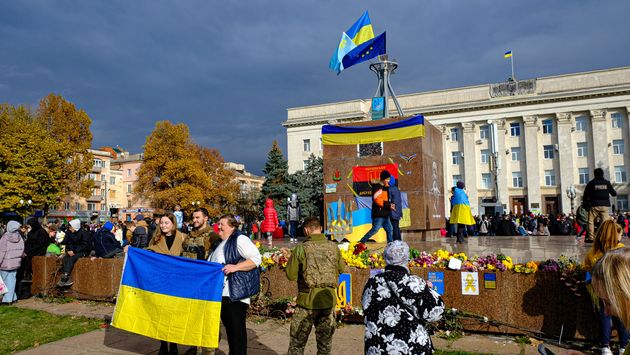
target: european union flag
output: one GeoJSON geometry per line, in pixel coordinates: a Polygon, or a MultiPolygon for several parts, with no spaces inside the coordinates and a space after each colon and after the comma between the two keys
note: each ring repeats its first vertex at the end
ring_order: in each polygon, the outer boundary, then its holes
{"type": "Polygon", "coordinates": [[[343,57],[342,64],[344,69],[346,69],[353,65],[357,64],[386,53],[386,32],[383,32],[382,34],[372,39],[367,41],[360,45],[355,48],[343,57]]]}

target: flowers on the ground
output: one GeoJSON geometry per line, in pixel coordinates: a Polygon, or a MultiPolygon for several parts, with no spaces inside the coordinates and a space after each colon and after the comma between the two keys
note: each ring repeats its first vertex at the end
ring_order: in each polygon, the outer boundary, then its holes
{"type": "MultiPolygon", "coordinates": [[[[491,254],[483,256],[469,256],[464,253],[453,253],[443,249],[430,253],[410,248],[410,260],[408,267],[446,269],[451,259],[455,258],[462,261],[461,271],[506,271],[510,270],[517,273],[530,274],[538,272],[563,272],[567,279],[576,279],[580,277],[581,269],[576,257],[569,258],[563,255],[558,258],[550,259],[539,263],[532,261],[514,264],[512,257],[502,254],[491,254]]],[[[342,257],[347,266],[363,269],[371,268],[380,269],[385,268],[385,262],[383,256],[383,248],[376,250],[369,250],[364,243],[343,243],[338,246],[342,257]]],[[[271,267],[278,266],[282,268],[286,267],[292,251],[287,248],[268,248],[258,242],[256,244],[262,255],[262,268],[267,269],[271,267]]]]}

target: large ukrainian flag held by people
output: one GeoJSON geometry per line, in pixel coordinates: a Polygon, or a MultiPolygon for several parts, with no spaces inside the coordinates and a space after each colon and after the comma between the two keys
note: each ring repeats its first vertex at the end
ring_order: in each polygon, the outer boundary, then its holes
{"type": "Polygon", "coordinates": [[[179,344],[214,348],[218,347],[222,291],[224,279],[224,275],[220,264],[159,254],[136,248],[129,248],[126,258],[117,301],[111,326],[149,337],[179,344]]]}
{"type": "Polygon", "coordinates": [[[339,73],[350,66],[375,57],[386,52],[385,32],[375,38],[371,22],[368,11],[365,12],[347,31],[342,33],[339,45],[333,54],[329,63],[329,68],[339,73]]]}

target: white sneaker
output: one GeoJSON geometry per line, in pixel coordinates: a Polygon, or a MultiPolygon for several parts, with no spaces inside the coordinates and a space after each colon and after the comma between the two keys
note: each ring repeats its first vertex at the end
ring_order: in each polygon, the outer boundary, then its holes
{"type": "Polygon", "coordinates": [[[599,350],[601,350],[601,354],[604,355],[613,355],[613,354],[611,350],[609,347],[603,347],[599,350]]]}

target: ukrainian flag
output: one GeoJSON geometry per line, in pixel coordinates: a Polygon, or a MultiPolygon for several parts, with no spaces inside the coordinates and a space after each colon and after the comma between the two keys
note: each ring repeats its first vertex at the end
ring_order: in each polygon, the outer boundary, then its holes
{"type": "Polygon", "coordinates": [[[511,58],[512,56],[512,51],[508,51],[504,53],[504,58],[511,58]]]}
{"type": "Polygon", "coordinates": [[[473,225],[476,223],[472,214],[468,197],[463,189],[455,188],[454,190],[454,194],[451,199],[452,208],[449,222],[452,224],[473,225]]]}
{"type": "Polygon", "coordinates": [[[349,126],[343,127],[332,125],[324,125],[322,128],[322,143],[325,145],[350,145],[394,141],[406,139],[422,137],[425,135],[424,118],[422,115],[416,115],[407,119],[380,126],[349,126]]]}
{"type": "Polygon", "coordinates": [[[149,337],[179,344],[212,348],[218,347],[222,293],[224,278],[221,264],[159,254],[136,248],[129,248],[126,257],[117,301],[111,326],[149,337]]]}
{"type": "Polygon", "coordinates": [[[368,12],[366,10],[363,15],[346,31],[342,33],[340,42],[337,48],[333,54],[329,63],[329,68],[337,72],[338,74],[345,69],[342,63],[344,56],[357,46],[375,37],[368,12]]]}

